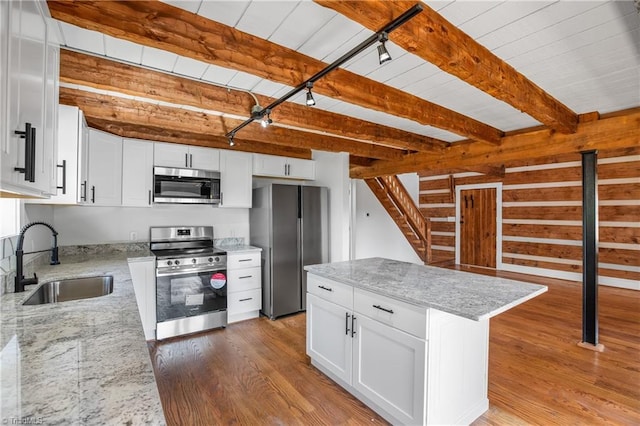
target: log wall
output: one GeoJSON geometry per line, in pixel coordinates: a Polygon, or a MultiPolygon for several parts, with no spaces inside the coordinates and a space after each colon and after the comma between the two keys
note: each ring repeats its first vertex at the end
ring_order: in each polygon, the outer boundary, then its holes
{"type": "MultiPolygon", "coordinates": [[[[492,177],[477,173],[461,173],[450,175],[438,175],[420,174],[420,209],[432,222],[433,254],[434,262],[452,262],[455,258],[455,186],[502,181],[502,257],[498,269],[578,281],[582,280],[582,193],[580,153],[537,161],[505,163],[505,177],[492,177]]],[[[640,147],[598,153],[599,261],[599,283],[603,284],[640,290],[640,147]]]]}

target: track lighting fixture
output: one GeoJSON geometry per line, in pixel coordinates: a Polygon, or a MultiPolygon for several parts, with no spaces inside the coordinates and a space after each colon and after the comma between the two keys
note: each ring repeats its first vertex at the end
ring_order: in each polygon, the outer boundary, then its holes
{"type": "Polygon", "coordinates": [[[311,91],[313,84],[312,82],[307,82],[306,85],[307,90],[306,97],[306,105],[309,106],[314,106],[316,103],[311,91]]]}
{"type": "Polygon", "coordinates": [[[379,60],[380,65],[381,65],[386,62],[392,60],[391,56],[387,50],[385,44],[386,41],[388,41],[388,35],[385,31],[379,35],[379,37],[380,45],[378,45],[377,50],[378,50],[379,60]]]}
{"type": "Polygon", "coordinates": [[[306,106],[314,106],[316,103],[311,90],[314,83],[349,60],[362,52],[377,42],[379,42],[378,51],[380,65],[392,59],[385,46],[385,42],[388,41],[388,34],[404,24],[423,10],[423,6],[418,3],[390,22],[377,32],[343,55],[338,59],[303,82],[264,108],[259,106],[256,98],[256,104],[251,111],[251,117],[226,134],[232,147],[234,134],[254,121],[261,120],[261,124],[265,127],[272,123],[269,115],[272,110],[292,97],[307,88],[306,99],[306,106]]]}
{"type": "Polygon", "coordinates": [[[263,115],[261,122],[262,127],[268,127],[271,123],[272,125],[273,121],[270,117],[270,111],[271,110],[267,109],[263,115]]]}

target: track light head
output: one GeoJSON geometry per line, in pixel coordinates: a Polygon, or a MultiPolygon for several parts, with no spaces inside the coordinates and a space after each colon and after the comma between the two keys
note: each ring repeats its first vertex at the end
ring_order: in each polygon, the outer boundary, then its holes
{"type": "Polygon", "coordinates": [[[384,63],[392,60],[391,56],[386,48],[385,44],[388,39],[388,35],[386,32],[382,32],[379,37],[380,45],[378,45],[379,64],[381,65],[384,63]]]}
{"type": "Polygon", "coordinates": [[[265,114],[263,114],[263,119],[262,117],[261,124],[264,129],[273,123],[273,121],[270,117],[270,110],[267,109],[265,114]]]}
{"type": "Polygon", "coordinates": [[[309,106],[314,106],[316,103],[311,91],[313,84],[312,82],[307,82],[306,86],[307,90],[306,97],[306,105],[309,106]]]}
{"type": "Polygon", "coordinates": [[[235,145],[234,138],[235,134],[233,133],[228,137],[229,145],[229,146],[233,147],[235,145]]]}

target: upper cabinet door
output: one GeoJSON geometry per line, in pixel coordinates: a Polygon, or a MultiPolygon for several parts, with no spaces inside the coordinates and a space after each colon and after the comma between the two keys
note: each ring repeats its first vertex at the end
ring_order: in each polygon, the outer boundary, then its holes
{"type": "Polygon", "coordinates": [[[46,161],[53,161],[51,149],[45,158],[45,130],[44,126],[46,101],[45,92],[46,81],[47,35],[46,23],[41,7],[47,6],[35,1],[12,1],[3,3],[0,13],[3,50],[2,53],[0,74],[4,80],[2,89],[3,115],[1,122],[2,136],[2,188],[28,195],[41,195],[50,191],[51,170],[46,161]],[[26,131],[28,126],[31,130],[28,135],[15,133],[26,131]]]}
{"type": "Polygon", "coordinates": [[[189,149],[189,167],[195,169],[214,171],[220,171],[220,153],[219,149],[190,146],[189,149]]]}
{"type": "Polygon", "coordinates": [[[188,147],[184,145],[169,143],[164,143],[156,142],[154,145],[154,165],[157,166],[168,167],[187,168],[189,164],[189,158],[188,147]]]}
{"type": "Polygon", "coordinates": [[[107,206],[118,206],[122,204],[122,138],[108,133],[90,129],[89,136],[89,163],[88,198],[89,204],[107,206]]]}
{"type": "Polygon", "coordinates": [[[122,180],[122,206],[150,207],[152,202],[153,160],[154,151],[152,142],[130,139],[123,139],[122,180]]]}
{"type": "Polygon", "coordinates": [[[219,207],[232,208],[250,208],[252,205],[252,157],[249,153],[221,150],[220,157],[221,201],[219,207]]]}
{"type": "Polygon", "coordinates": [[[315,180],[315,161],[311,160],[297,159],[291,158],[287,158],[287,165],[288,163],[287,172],[287,177],[292,179],[315,180]]]}

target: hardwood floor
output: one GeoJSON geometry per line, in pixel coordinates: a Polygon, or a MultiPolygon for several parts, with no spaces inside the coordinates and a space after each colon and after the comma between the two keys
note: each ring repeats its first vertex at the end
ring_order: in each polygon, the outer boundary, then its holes
{"type": "MultiPolygon", "coordinates": [[[[549,286],[549,292],[492,319],[490,324],[489,387],[490,409],[473,425],[568,424],[597,424],[640,425],[640,292],[601,286],[599,290],[599,341],[605,345],[605,352],[597,353],[576,346],[581,337],[581,284],[500,272],[504,276],[542,283],[549,286]]],[[[263,318],[232,324],[226,329],[149,344],[150,352],[168,425],[267,424],[386,424],[385,421],[310,365],[305,354],[305,314],[298,314],[273,321],[263,318]]],[[[491,270],[477,272],[494,274],[491,270]]]]}

